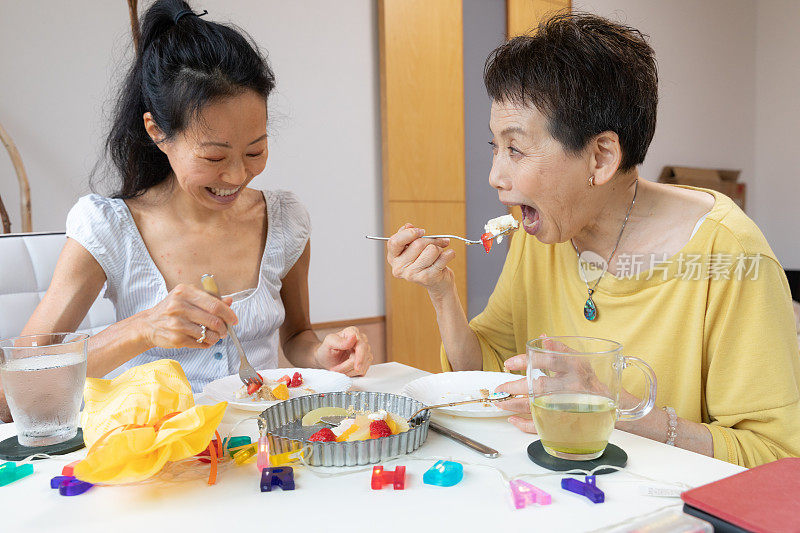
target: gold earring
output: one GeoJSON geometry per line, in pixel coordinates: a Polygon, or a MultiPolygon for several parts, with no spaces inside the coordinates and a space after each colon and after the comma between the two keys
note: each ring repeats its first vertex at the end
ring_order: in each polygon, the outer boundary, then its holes
{"type": "Polygon", "coordinates": [[[592,187],[594,186],[594,175],[593,175],[588,178],[588,180],[589,186],[592,187]]]}

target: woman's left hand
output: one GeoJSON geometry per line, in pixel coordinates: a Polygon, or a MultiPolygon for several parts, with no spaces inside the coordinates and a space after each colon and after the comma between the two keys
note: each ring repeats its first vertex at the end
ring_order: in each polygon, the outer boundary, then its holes
{"type": "MultiPolygon", "coordinates": [[[[581,358],[554,357],[544,354],[535,354],[533,364],[541,373],[533,379],[534,394],[539,395],[552,391],[583,391],[611,397],[603,381],[599,379],[591,365],[581,358]]],[[[529,397],[502,402],[502,409],[520,413],[507,420],[523,431],[531,433],[537,433],[532,417],[529,397]]],[[[528,395],[530,391],[526,377],[497,386],[496,392],[506,392],[512,394],[528,395]]],[[[506,370],[524,372],[528,370],[528,355],[520,354],[506,360],[504,364],[506,370]]],[[[562,343],[545,338],[544,345],[546,349],[567,353],[574,351],[562,343]]]]}
{"type": "Polygon", "coordinates": [[[373,357],[366,335],[353,326],[350,326],[337,333],[327,335],[315,353],[315,359],[322,368],[352,376],[361,376],[365,374],[372,363],[373,357]]]}
{"type": "MultiPolygon", "coordinates": [[[[524,432],[536,434],[536,428],[531,416],[530,404],[528,398],[508,400],[498,404],[502,409],[518,413],[509,417],[508,421],[524,432]]],[[[513,395],[519,394],[526,395],[529,393],[527,379],[523,377],[522,379],[511,381],[496,387],[495,392],[506,392],[513,395]]],[[[527,358],[526,354],[520,354],[507,359],[504,364],[505,368],[510,371],[527,371],[527,358]]]]}

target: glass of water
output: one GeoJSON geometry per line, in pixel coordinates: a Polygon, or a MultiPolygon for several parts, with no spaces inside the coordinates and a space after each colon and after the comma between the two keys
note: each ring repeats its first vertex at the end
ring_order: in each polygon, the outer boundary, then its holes
{"type": "Polygon", "coordinates": [[[54,333],[23,336],[0,340],[0,382],[17,429],[19,443],[25,446],[43,446],[61,443],[72,438],[77,434],[79,413],[86,376],[88,335],[75,333],[54,333]]]}

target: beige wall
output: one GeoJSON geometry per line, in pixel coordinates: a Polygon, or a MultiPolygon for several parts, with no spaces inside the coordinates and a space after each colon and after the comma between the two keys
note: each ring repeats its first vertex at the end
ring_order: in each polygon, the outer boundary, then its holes
{"type": "Polygon", "coordinates": [[[793,146],[800,135],[800,63],[797,58],[800,47],[800,3],[795,0],[585,0],[575,2],[575,7],[627,22],[649,34],[658,59],[661,97],[657,132],[641,173],[647,179],[656,179],[663,165],[672,164],[742,169],[742,181],[748,183],[747,212],[761,228],[785,268],[800,269],[800,244],[796,236],[800,223],[800,171],[794,160],[793,146]]]}
{"type": "Polygon", "coordinates": [[[574,2],[574,8],[589,11],[632,25],[649,35],[658,61],[660,98],[656,133],[645,161],[640,170],[644,178],[656,180],[663,166],[671,164],[742,169],[742,179],[752,185],[755,179],[755,3],[751,0],[589,0],[574,2]]]}
{"type": "Polygon", "coordinates": [[[756,219],[785,268],[800,270],[800,239],[797,234],[800,227],[800,168],[797,161],[797,143],[800,138],[800,31],[800,3],[796,0],[758,0],[757,5],[757,43],[756,47],[757,69],[756,96],[756,186],[753,197],[754,212],[756,219]]]}

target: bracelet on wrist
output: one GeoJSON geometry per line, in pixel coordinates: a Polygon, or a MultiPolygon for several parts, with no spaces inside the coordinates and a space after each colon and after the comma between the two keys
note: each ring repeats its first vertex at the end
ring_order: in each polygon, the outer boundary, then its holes
{"type": "Polygon", "coordinates": [[[671,446],[675,446],[675,441],[677,437],[677,416],[675,410],[671,407],[663,407],[664,411],[668,414],[668,424],[665,443],[671,446]]]}

